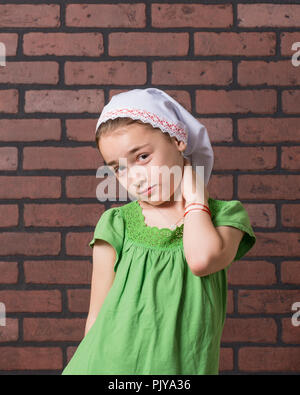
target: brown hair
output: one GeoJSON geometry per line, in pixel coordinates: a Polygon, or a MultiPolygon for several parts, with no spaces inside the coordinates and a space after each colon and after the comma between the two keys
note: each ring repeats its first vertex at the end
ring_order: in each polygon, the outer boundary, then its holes
{"type": "Polygon", "coordinates": [[[101,136],[105,136],[113,134],[114,131],[120,127],[121,127],[136,123],[137,124],[152,128],[153,130],[157,130],[161,132],[170,143],[172,139],[168,132],[167,134],[166,132],[162,132],[160,128],[155,128],[149,123],[142,122],[141,120],[135,120],[129,117],[119,117],[114,119],[110,119],[103,123],[99,126],[96,132],[95,139],[97,148],[99,149],[99,141],[101,136]]]}

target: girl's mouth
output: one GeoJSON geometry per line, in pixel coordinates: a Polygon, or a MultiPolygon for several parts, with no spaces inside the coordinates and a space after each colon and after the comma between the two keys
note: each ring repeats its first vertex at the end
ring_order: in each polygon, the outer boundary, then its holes
{"type": "Polygon", "coordinates": [[[155,187],[155,185],[152,186],[143,191],[138,194],[142,195],[150,195],[155,187]]]}

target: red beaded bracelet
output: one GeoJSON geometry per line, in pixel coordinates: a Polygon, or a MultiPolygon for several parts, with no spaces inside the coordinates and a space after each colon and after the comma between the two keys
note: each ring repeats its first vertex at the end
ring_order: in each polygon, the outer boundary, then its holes
{"type": "Polygon", "coordinates": [[[203,206],[206,210],[203,211],[207,211],[210,215],[211,217],[211,212],[208,206],[205,205],[201,203],[189,203],[191,204],[186,204],[188,205],[184,208],[187,209],[189,206],[194,205],[199,205],[203,206]]]}
{"type": "Polygon", "coordinates": [[[184,215],[184,217],[191,211],[197,210],[201,210],[207,212],[207,214],[209,214],[211,218],[211,215],[208,211],[203,208],[191,208],[191,209],[187,211],[184,215]]]}
{"type": "Polygon", "coordinates": [[[211,213],[205,209],[199,208],[191,208],[193,209],[189,209],[189,210],[185,212],[184,216],[184,218],[186,214],[191,211],[197,210],[201,210],[207,212],[211,217],[211,213]]]}

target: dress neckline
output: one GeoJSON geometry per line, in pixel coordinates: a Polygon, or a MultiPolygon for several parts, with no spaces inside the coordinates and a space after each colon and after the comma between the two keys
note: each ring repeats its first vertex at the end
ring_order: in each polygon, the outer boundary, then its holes
{"type": "Polygon", "coordinates": [[[155,226],[149,226],[145,223],[145,219],[143,215],[142,208],[136,199],[129,204],[122,206],[122,215],[126,224],[126,235],[125,237],[135,244],[143,247],[159,250],[164,250],[182,248],[183,244],[183,224],[173,230],[169,228],[159,228],[155,226]]]}
{"type": "Polygon", "coordinates": [[[183,229],[184,225],[184,223],[178,226],[177,225],[174,229],[166,228],[168,227],[159,228],[156,226],[151,226],[147,225],[145,221],[145,217],[143,213],[143,210],[137,199],[136,201],[135,201],[139,212],[142,226],[145,228],[151,229],[164,234],[169,231],[170,235],[171,234],[175,232],[178,232],[178,230],[183,229]]]}
{"type": "MultiPolygon", "coordinates": [[[[155,226],[148,226],[145,222],[145,218],[143,214],[142,209],[137,199],[136,199],[127,204],[123,205],[120,210],[125,221],[126,225],[126,238],[135,244],[144,247],[159,250],[165,250],[183,248],[183,234],[184,224],[179,225],[173,230],[169,228],[159,228],[155,226]]],[[[213,213],[217,207],[214,207],[215,200],[209,199],[210,207],[213,213]]]]}

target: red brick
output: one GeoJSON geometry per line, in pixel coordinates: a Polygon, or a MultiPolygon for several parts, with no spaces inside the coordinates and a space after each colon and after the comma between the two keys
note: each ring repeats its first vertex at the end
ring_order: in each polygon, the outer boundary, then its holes
{"type": "MultiPolygon", "coordinates": [[[[89,243],[93,238],[93,231],[91,232],[68,232],[66,236],[66,253],[67,255],[71,255],[92,256],[92,250],[90,246],[88,245],[89,243]]],[[[100,219],[100,214],[98,214],[97,218],[99,217],[100,219]]]]}
{"type": "Polygon", "coordinates": [[[221,341],[230,343],[235,342],[243,342],[266,343],[276,343],[277,337],[277,326],[275,320],[272,318],[226,318],[224,328],[221,341]]]}
{"type": "Polygon", "coordinates": [[[19,328],[18,319],[12,318],[8,318],[6,317],[5,323],[5,327],[0,325],[0,343],[3,342],[8,342],[17,341],[19,336],[19,328]]]}
{"type": "Polygon", "coordinates": [[[243,204],[249,215],[252,226],[257,227],[274,228],[276,225],[277,221],[276,208],[274,204],[247,204],[245,203],[243,204]]]}
{"type": "Polygon", "coordinates": [[[191,112],[192,110],[190,93],[187,91],[181,90],[177,90],[173,89],[171,90],[165,89],[164,91],[173,98],[184,107],[187,111],[191,112]]]}
{"type": "Polygon", "coordinates": [[[0,68],[0,83],[27,84],[37,83],[44,84],[57,84],[59,80],[58,72],[59,68],[58,63],[53,61],[35,62],[28,61],[26,62],[13,62],[7,61],[6,66],[0,68]]]}
{"type": "Polygon", "coordinates": [[[220,55],[233,56],[262,56],[275,55],[276,51],[276,36],[274,32],[266,32],[262,33],[258,32],[243,32],[239,33],[231,32],[221,32],[217,33],[213,32],[196,32],[194,35],[194,48],[195,55],[208,56],[220,55]]]}
{"type": "Polygon", "coordinates": [[[60,9],[59,5],[51,4],[52,5],[41,4],[43,5],[33,4],[18,4],[18,7],[14,4],[8,4],[6,5],[0,5],[0,12],[1,18],[0,23],[0,27],[34,27],[38,28],[43,27],[60,27],[60,9]]]}
{"type": "Polygon", "coordinates": [[[2,290],[0,293],[0,300],[5,304],[6,308],[6,313],[17,312],[61,312],[62,307],[61,302],[61,292],[58,290],[2,290]]]}
{"type": "MultiPolygon", "coordinates": [[[[281,263],[281,280],[283,283],[294,284],[300,284],[300,261],[286,261],[281,263]]],[[[300,298],[299,296],[299,300],[300,302],[300,298]]]]}
{"type": "Polygon", "coordinates": [[[282,61],[271,61],[267,62],[263,61],[241,61],[238,65],[238,82],[241,86],[256,85],[274,85],[278,86],[285,85],[292,85],[292,86],[300,84],[300,74],[297,68],[292,65],[291,60],[284,60],[282,61]]]}
{"type": "Polygon", "coordinates": [[[294,204],[283,204],[281,208],[281,222],[283,226],[294,227],[299,227],[300,225],[300,205],[294,204]]]}
{"type": "MultiPolygon", "coordinates": [[[[18,206],[13,204],[6,204],[4,205],[0,205],[0,227],[2,227],[17,226],[18,224],[19,215],[18,210],[18,206]]],[[[1,148],[0,151],[1,153],[1,148]]]]}
{"type": "Polygon", "coordinates": [[[281,33],[280,34],[280,52],[282,56],[289,56],[291,57],[295,52],[296,51],[292,49],[292,45],[297,42],[300,42],[300,32],[283,32],[281,33]]]}
{"type": "Polygon", "coordinates": [[[117,32],[109,34],[109,55],[112,56],[184,56],[188,55],[189,43],[189,33],[177,33],[135,32],[117,32]]]}
{"type": "Polygon", "coordinates": [[[211,197],[215,199],[228,200],[234,199],[233,198],[233,179],[232,175],[221,175],[215,174],[217,175],[212,175],[210,180],[209,183],[209,192],[211,197]]]}
{"type": "Polygon", "coordinates": [[[18,111],[18,91],[15,89],[11,89],[9,90],[0,90],[0,113],[17,113],[18,111]]]}
{"type": "MultiPolygon", "coordinates": [[[[26,283],[43,284],[86,284],[90,285],[91,279],[91,265],[89,261],[44,261],[24,261],[24,271],[26,283]]],[[[1,262],[0,267],[1,269],[1,262]]]]}
{"type": "Polygon", "coordinates": [[[205,126],[208,132],[211,143],[219,142],[223,142],[227,143],[233,141],[233,130],[232,119],[230,118],[198,118],[200,117],[196,118],[205,126]]]}
{"type": "Polygon", "coordinates": [[[61,248],[60,233],[56,232],[39,232],[35,233],[31,232],[2,232],[0,235],[1,255],[15,255],[17,254],[37,256],[46,255],[58,255],[61,248]]]}
{"type": "Polygon", "coordinates": [[[5,46],[5,55],[8,56],[15,56],[17,51],[18,34],[14,33],[0,33],[0,42],[4,44],[5,46]]]}
{"type": "Polygon", "coordinates": [[[25,112],[29,113],[36,112],[65,113],[81,113],[85,112],[92,113],[98,113],[100,108],[104,105],[104,97],[103,90],[99,89],[82,89],[78,90],[36,90],[38,91],[30,90],[25,92],[25,112]]]}
{"type": "Polygon", "coordinates": [[[283,169],[294,170],[299,170],[300,166],[300,147],[297,146],[293,147],[287,147],[283,146],[282,148],[281,146],[281,166],[283,169]]]}
{"type": "Polygon", "coordinates": [[[258,143],[272,143],[295,142],[300,142],[299,123],[299,118],[278,118],[264,117],[262,118],[244,118],[238,120],[238,132],[239,140],[243,142],[258,143]]]}
{"type": "Polygon", "coordinates": [[[269,289],[263,290],[239,290],[238,303],[238,309],[239,313],[244,314],[270,314],[291,313],[291,307],[294,302],[299,300],[300,296],[299,290],[269,289]]]}
{"type": "Polygon", "coordinates": [[[67,61],[65,64],[65,82],[67,85],[78,84],[82,84],[87,85],[91,84],[101,85],[103,84],[116,85],[146,84],[146,73],[146,62],[120,61],[71,62],[67,61]]]}
{"type": "Polygon", "coordinates": [[[5,371],[14,370],[47,370],[62,369],[62,350],[58,347],[10,347],[2,346],[1,350],[0,369],[5,371]]]}
{"type": "Polygon", "coordinates": [[[230,314],[234,312],[234,297],[233,290],[228,290],[227,301],[227,314],[230,314]]]}
{"type": "Polygon", "coordinates": [[[72,56],[97,56],[102,55],[104,51],[103,42],[103,37],[101,33],[91,32],[93,33],[49,33],[51,32],[43,33],[40,32],[36,33],[28,33],[23,36],[23,51],[25,55],[50,55],[63,56],[67,55],[72,56]]]}
{"type": "Polygon", "coordinates": [[[67,119],[66,122],[66,132],[68,140],[73,141],[90,141],[95,142],[95,130],[98,119],[98,116],[97,118],[87,119],[67,119]]]}
{"type": "Polygon", "coordinates": [[[299,104],[298,104],[300,100],[300,91],[296,90],[286,90],[282,92],[282,110],[286,113],[300,114],[299,113],[299,104]]]}
{"type": "Polygon", "coordinates": [[[86,226],[93,225],[95,219],[99,214],[99,204],[85,204],[57,203],[55,204],[25,204],[24,211],[24,220],[25,226],[63,227],[66,226],[86,226]]]}
{"type": "Polygon", "coordinates": [[[298,247],[300,238],[300,234],[296,232],[280,232],[272,233],[268,232],[262,233],[256,232],[257,240],[256,244],[247,254],[247,256],[266,256],[264,257],[278,256],[282,257],[285,256],[290,257],[294,257],[299,255],[299,249],[298,247]]]}
{"type": "Polygon", "coordinates": [[[220,352],[219,371],[228,371],[233,370],[233,348],[221,347],[220,352]]]}
{"type": "Polygon", "coordinates": [[[141,3],[142,4],[100,4],[102,5],[94,4],[72,4],[66,5],[66,26],[86,27],[119,28],[123,27],[128,28],[142,28],[146,26],[145,5],[141,3]]]}
{"type": "Polygon", "coordinates": [[[23,169],[27,170],[38,169],[73,169],[77,170],[82,169],[96,169],[103,164],[103,159],[102,162],[98,151],[91,147],[25,147],[23,151],[23,169]]]}
{"type": "MultiPolygon", "coordinates": [[[[297,312],[293,311],[291,313],[291,318],[283,318],[282,321],[282,340],[284,343],[295,344],[299,344],[300,342],[300,326],[294,326],[292,322],[292,315],[297,312]]],[[[299,318],[296,320],[299,321],[299,318]]],[[[299,301],[300,303],[300,299],[299,297],[299,301]]]]}
{"type": "Polygon", "coordinates": [[[75,352],[78,347],[79,346],[74,346],[70,347],[67,347],[67,364],[73,356],[75,352]]]}
{"type": "Polygon", "coordinates": [[[89,309],[90,297],[90,289],[72,289],[67,291],[68,307],[69,312],[88,313],[89,309]]]}
{"type": "Polygon", "coordinates": [[[267,27],[299,27],[300,9],[300,5],[282,4],[283,5],[275,4],[237,4],[237,10],[238,26],[241,27],[254,27],[254,28],[266,26],[267,27]]]}
{"type": "Polygon", "coordinates": [[[214,164],[214,170],[263,170],[272,169],[276,167],[277,161],[277,154],[276,147],[220,147],[218,146],[214,148],[215,159],[214,164]]]}
{"type": "Polygon", "coordinates": [[[85,325],[86,320],[81,318],[71,318],[73,319],[63,318],[58,319],[56,318],[24,318],[23,324],[24,338],[25,341],[34,341],[38,342],[47,341],[80,341],[84,337],[84,333],[85,325]]]}
{"type": "Polygon", "coordinates": [[[99,183],[99,179],[94,176],[89,176],[83,175],[85,176],[72,176],[66,177],[66,196],[69,198],[95,198],[96,194],[96,189],[99,183]]]}
{"type": "Polygon", "coordinates": [[[276,92],[273,90],[235,90],[227,91],[219,89],[221,90],[196,90],[196,111],[199,113],[226,113],[227,116],[230,113],[274,113],[276,110],[276,92]]]}
{"type": "Polygon", "coordinates": [[[238,360],[238,364],[239,370],[244,371],[267,371],[265,372],[271,371],[275,372],[276,371],[283,373],[284,372],[300,372],[300,357],[299,348],[295,347],[243,347],[239,349],[238,360]]]}
{"type": "Polygon", "coordinates": [[[276,200],[274,199],[294,200],[300,198],[300,192],[298,187],[299,181],[299,175],[283,175],[279,174],[269,175],[252,175],[249,174],[245,175],[238,175],[238,192],[240,200],[247,199],[269,199],[276,200]]]}
{"type": "Polygon", "coordinates": [[[153,61],[152,66],[152,83],[155,84],[181,85],[202,84],[226,85],[232,83],[232,63],[229,61],[221,61],[187,60],[166,60],[164,61],[153,61]]]}
{"type": "Polygon", "coordinates": [[[0,199],[17,199],[30,198],[34,199],[39,198],[59,198],[61,195],[61,184],[60,177],[50,176],[52,177],[42,176],[2,176],[0,179],[0,199]]]}
{"type": "Polygon", "coordinates": [[[177,28],[181,27],[204,28],[209,28],[228,27],[232,26],[233,20],[232,8],[231,4],[209,5],[205,4],[164,4],[160,3],[151,5],[152,25],[154,27],[163,28],[172,27],[177,28]]]}
{"type": "Polygon", "coordinates": [[[15,147],[0,147],[0,170],[15,170],[17,169],[18,161],[18,149],[15,147]]]}
{"type": "Polygon", "coordinates": [[[254,262],[237,261],[232,263],[228,272],[228,283],[232,285],[269,285],[276,284],[276,279],[275,266],[271,263],[264,261],[254,262]]]}
{"type": "Polygon", "coordinates": [[[8,142],[17,141],[24,142],[31,141],[35,141],[60,140],[61,136],[61,121],[58,119],[0,119],[0,137],[1,141],[10,141],[8,142]]]}
{"type": "Polygon", "coordinates": [[[18,279],[18,263],[9,261],[10,262],[0,261],[0,268],[1,278],[0,283],[2,284],[6,284],[4,283],[10,284],[17,283],[18,279]]]}

